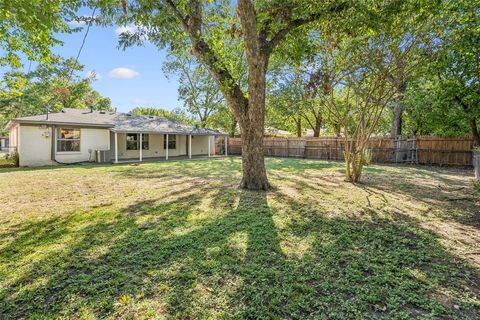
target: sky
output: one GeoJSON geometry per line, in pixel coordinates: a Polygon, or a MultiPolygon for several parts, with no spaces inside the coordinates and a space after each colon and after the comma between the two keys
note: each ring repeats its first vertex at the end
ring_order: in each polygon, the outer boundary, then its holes
{"type": "MultiPolygon", "coordinates": [[[[162,69],[162,64],[165,60],[166,52],[160,50],[149,43],[142,47],[135,46],[124,50],[117,48],[118,42],[118,33],[127,27],[102,27],[92,26],[90,30],[78,61],[85,66],[84,76],[93,71],[98,75],[98,79],[92,83],[92,87],[102,95],[111,99],[113,107],[122,112],[127,112],[136,107],[155,107],[170,110],[183,104],[178,99],[176,77],[170,74],[168,80],[162,69]]],[[[76,22],[71,22],[71,27],[83,27],[82,31],[71,34],[60,34],[55,37],[65,43],[52,49],[54,53],[66,58],[76,56],[82,43],[86,27],[76,22]]]]}

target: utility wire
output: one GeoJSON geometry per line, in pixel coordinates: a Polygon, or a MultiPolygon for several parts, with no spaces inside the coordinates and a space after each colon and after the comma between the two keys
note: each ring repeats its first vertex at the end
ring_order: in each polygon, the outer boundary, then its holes
{"type": "Polygon", "coordinates": [[[71,69],[69,76],[67,80],[67,84],[69,83],[73,74],[75,65],[78,63],[78,60],[80,56],[86,41],[86,39],[88,35],[93,21],[95,17],[95,13],[97,8],[95,7],[92,12],[91,18],[88,22],[88,24],[80,47],[78,51],[77,55],[75,59],[75,62],[71,69]]]}

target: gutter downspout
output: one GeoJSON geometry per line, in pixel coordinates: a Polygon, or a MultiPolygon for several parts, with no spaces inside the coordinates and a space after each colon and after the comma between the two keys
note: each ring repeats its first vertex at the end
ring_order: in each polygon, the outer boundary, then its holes
{"type": "Polygon", "coordinates": [[[55,155],[55,141],[56,127],[57,126],[53,125],[50,127],[52,128],[51,139],[51,160],[55,162],[56,162],[55,155]]]}

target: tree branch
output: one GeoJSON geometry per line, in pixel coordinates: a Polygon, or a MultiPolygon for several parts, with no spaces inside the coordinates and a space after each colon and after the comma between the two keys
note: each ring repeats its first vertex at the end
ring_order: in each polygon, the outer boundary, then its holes
{"type": "Polygon", "coordinates": [[[181,23],[185,33],[189,36],[192,42],[192,52],[197,58],[208,70],[219,86],[226,99],[239,120],[248,106],[248,101],[240,87],[223,63],[215,54],[208,44],[201,38],[202,11],[201,0],[190,0],[190,12],[189,16],[185,17],[172,0],[160,0],[165,2],[172,11],[177,20],[181,23]]]}
{"type": "MultiPolygon", "coordinates": [[[[265,49],[269,53],[293,30],[304,25],[312,22],[322,17],[326,12],[316,12],[318,13],[313,13],[310,17],[302,19],[296,19],[290,20],[284,28],[279,30],[272,36],[271,40],[266,43],[265,49]]],[[[343,2],[343,1],[326,10],[326,11],[330,13],[338,13],[343,11],[348,8],[347,2],[343,2]]]]}
{"type": "Polygon", "coordinates": [[[172,0],[163,0],[167,5],[168,6],[170,7],[174,14],[177,19],[182,25],[185,31],[189,29],[188,21],[186,17],[184,17],[182,13],[178,10],[177,6],[174,4],[172,0]]]}
{"type": "Polygon", "coordinates": [[[245,41],[246,45],[247,54],[247,58],[258,55],[260,53],[259,38],[256,25],[256,15],[254,6],[251,0],[238,0],[238,13],[242,27],[243,31],[243,37],[245,41]]]}

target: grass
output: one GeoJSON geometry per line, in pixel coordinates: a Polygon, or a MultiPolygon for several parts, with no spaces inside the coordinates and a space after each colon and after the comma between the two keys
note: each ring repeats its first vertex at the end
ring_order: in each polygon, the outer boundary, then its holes
{"type": "Polygon", "coordinates": [[[266,159],[273,191],[258,193],[238,190],[241,165],[239,158],[220,160],[173,161],[138,165],[80,166],[29,169],[9,168],[0,170],[0,319],[25,318],[43,319],[56,318],[94,319],[99,318],[145,319],[158,318],[199,319],[203,318],[316,319],[478,319],[480,315],[479,291],[480,287],[480,200],[474,190],[471,171],[401,166],[369,166],[363,184],[353,185],[343,181],[343,169],[341,163],[287,159],[266,159]]]}

